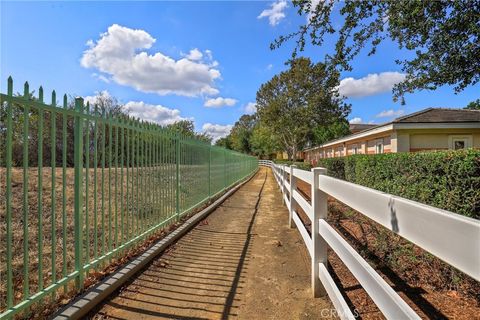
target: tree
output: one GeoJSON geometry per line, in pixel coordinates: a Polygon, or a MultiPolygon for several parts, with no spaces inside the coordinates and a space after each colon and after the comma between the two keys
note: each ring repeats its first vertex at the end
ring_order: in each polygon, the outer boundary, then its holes
{"type": "Polygon", "coordinates": [[[256,115],[242,115],[238,121],[234,125],[229,135],[231,143],[232,149],[239,152],[246,153],[251,153],[250,139],[254,127],[256,123],[256,115]]]}
{"type": "Polygon", "coordinates": [[[286,151],[289,159],[295,160],[297,151],[301,150],[309,140],[312,135],[312,129],[320,125],[329,125],[347,116],[350,110],[350,106],[344,103],[337,90],[338,74],[328,74],[325,64],[320,63],[314,64],[307,58],[299,58],[290,62],[290,69],[274,76],[271,80],[261,86],[256,97],[259,120],[265,125],[269,127],[278,140],[279,145],[286,151]]]}
{"type": "Polygon", "coordinates": [[[389,38],[398,44],[400,48],[412,51],[413,56],[402,61],[396,61],[406,74],[406,79],[393,88],[394,99],[403,98],[405,93],[423,89],[434,90],[441,85],[454,85],[455,92],[460,92],[468,86],[476,84],[480,79],[480,24],[478,23],[480,14],[480,2],[459,0],[418,1],[378,0],[372,1],[340,0],[322,1],[294,0],[294,4],[298,9],[300,15],[307,14],[309,18],[296,32],[277,38],[271,45],[272,49],[277,48],[290,39],[296,39],[296,46],[293,52],[294,59],[298,52],[303,50],[309,38],[313,45],[322,46],[325,40],[335,34],[337,38],[334,52],[325,57],[330,69],[351,71],[351,62],[366,46],[370,45],[369,55],[374,55],[380,43],[389,38]],[[338,29],[332,20],[338,9],[344,20],[338,29]]]}
{"type": "Polygon", "coordinates": [[[480,110],[480,99],[478,99],[476,100],[471,102],[463,109],[474,110],[480,110]]]}
{"type": "Polygon", "coordinates": [[[332,140],[348,135],[350,131],[348,122],[344,119],[338,119],[340,120],[327,126],[319,126],[314,128],[313,132],[312,145],[320,145],[332,140]]]}
{"type": "Polygon", "coordinates": [[[232,144],[229,134],[228,136],[218,139],[215,143],[216,147],[217,146],[223,147],[227,149],[233,150],[232,144]]]}
{"type": "Polygon", "coordinates": [[[257,123],[252,132],[250,139],[250,144],[252,153],[259,156],[263,158],[269,157],[272,154],[279,149],[279,145],[277,140],[275,136],[268,126],[257,123]]]}
{"type": "MultiPolygon", "coordinates": [[[[96,105],[100,114],[104,113],[108,114],[113,117],[117,117],[118,116],[122,117],[127,115],[128,111],[125,110],[123,106],[116,97],[111,96],[108,92],[104,91],[96,92],[96,95],[88,101],[90,105],[90,109],[94,111],[95,105],[96,105]]],[[[71,104],[71,108],[74,108],[74,98],[70,96],[71,104]]]]}
{"type": "Polygon", "coordinates": [[[194,128],[194,124],[193,121],[189,120],[181,120],[171,124],[167,125],[166,127],[171,130],[175,132],[177,132],[185,137],[195,139],[201,140],[205,142],[211,143],[212,137],[205,133],[199,133],[195,132],[194,128]]]}

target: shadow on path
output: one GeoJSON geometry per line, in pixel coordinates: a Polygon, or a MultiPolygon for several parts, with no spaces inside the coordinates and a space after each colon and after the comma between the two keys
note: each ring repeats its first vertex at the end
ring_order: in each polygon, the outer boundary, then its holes
{"type": "Polygon", "coordinates": [[[117,296],[112,297],[101,306],[91,318],[96,319],[145,319],[149,318],[180,319],[225,319],[236,317],[244,282],[244,274],[248,269],[250,248],[255,235],[252,231],[268,171],[262,170],[248,183],[228,199],[208,217],[175,244],[173,250],[168,251],[158,258],[120,291],[117,296]]]}

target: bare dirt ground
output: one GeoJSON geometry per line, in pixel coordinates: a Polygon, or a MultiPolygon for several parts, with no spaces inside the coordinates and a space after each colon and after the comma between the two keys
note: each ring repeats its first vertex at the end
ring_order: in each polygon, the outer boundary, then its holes
{"type": "Polygon", "coordinates": [[[245,319],[317,319],[332,316],[333,307],[327,298],[312,299],[310,288],[310,259],[297,230],[288,228],[288,211],[281,202],[281,196],[270,170],[262,168],[258,174],[169,250],[155,260],[151,265],[88,317],[92,319],[224,319],[232,318],[245,319]]]}

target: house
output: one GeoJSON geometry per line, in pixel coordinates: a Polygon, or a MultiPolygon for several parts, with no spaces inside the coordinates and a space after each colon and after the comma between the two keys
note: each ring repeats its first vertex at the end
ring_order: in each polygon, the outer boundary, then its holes
{"type": "Polygon", "coordinates": [[[480,148],[480,110],[451,109],[441,108],[428,108],[396,119],[388,123],[374,126],[353,133],[347,136],[304,150],[306,161],[315,164],[318,159],[323,158],[337,157],[355,154],[372,154],[396,152],[410,152],[472,148],[480,148]]]}

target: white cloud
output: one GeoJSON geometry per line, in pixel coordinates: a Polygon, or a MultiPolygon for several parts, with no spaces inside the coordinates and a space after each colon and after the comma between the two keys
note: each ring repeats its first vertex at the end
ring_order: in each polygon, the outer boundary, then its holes
{"type": "Polygon", "coordinates": [[[358,117],[355,117],[349,120],[350,125],[351,124],[359,124],[363,122],[362,118],[358,117]]]}
{"type": "Polygon", "coordinates": [[[398,117],[404,114],[404,110],[401,109],[397,110],[389,109],[391,110],[385,110],[381,112],[374,117],[379,118],[385,118],[398,117]]]}
{"type": "MultiPolygon", "coordinates": [[[[109,76],[109,78],[119,84],[129,86],[143,92],[156,93],[160,95],[173,94],[185,96],[197,96],[201,94],[216,95],[219,91],[215,86],[215,81],[221,77],[220,71],[215,68],[216,63],[209,64],[201,61],[193,61],[186,58],[175,60],[159,52],[151,54],[145,52],[157,41],[152,36],[143,30],[129,28],[114,24],[108,28],[107,32],[101,34],[97,41],[88,40],[87,44],[89,48],[85,50],[81,59],[81,65],[86,68],[94,68],[109,76]]],[[[194,49],[189,53],[195,58],[199,56],[194,49]]]]}
{"type": "Polygon", "coordinates": [[[92,76],[97,79],[106,83],[110,83],[110,79],[109,79],[103,75],[95,73],[92,73],[92,76]]]}
{"type": "Polygon", "coordinates": [[[104,100],[103,101],[111,99],[112,97],[108,91],[106,90],[102,90],[104,91],[96,91],[94,96],[85,96],[84,98],[84,102],[85,104],[88,103],[92,106],[96,104],[100,104],[100,101],[104,100]]]}
{"type": "Polygon", "coordinates": [[[124,110],[128,112],[131,116],[156,123],[163,126],[174,123],[181,120],[193,120],[193,118],[185,118],[180,116],[180,110],[167,108],[161,105],[154,105],[146,103],[142,101],[130,101],[123,106],[124,110]]]}
{"type": "Polygon", "coordinates": [[[369,96],[384,92],[391,91],[394,85],[404,80],[406,75],[398,72],[383,72],[378,74],[369,74],[365,77],[359,79],[355,79],[351,77],[346,78],[340,81],[339,89],[339,93],[347,97],[360,97],[369,96]]]}
{"type": "Polygon", "coordinates": [[[214,142],[221,138],[226,137],[230,132],[233,127],[233,125],[222,125],[209,123],[205,123],[202,127],[203,132],[207,134],[212,137],[212,142],[214,142]]]}
{"type": "Polygon", "coordinates": [[[278,25],[282,19],[286,18],[285,12],[284,12],[287,7],[287,1],[283,0],[278,0],[278,1],[271,4],[271,8],[263,10],[257,18],[260,19],[266,17],[268,17],[269,21],[269,24],[272,26],[278,25]]]}
{"type": "Polygon", "coordinates": [[[237,100],[236,99],[228,98],[219,97],[215,98],[209,99],[205,101],[204,106],[214,108],[218,108],[224,106],[232,106],[236,104],[237,102],[237,100]]]}
{"type": "Polygon", "coordinates": [[[273,68],[273,64],[268,64],[266,68],[267,70],[271,70],[273,68]]]}
{"type": "Polygon", "coordinates": [[[213,58],[212,51],[207,49],[206,51],[205,49],[205,54],[209,60],[213,60],[213,58]]]}
{"type": "Polygon", "coordinates": [[[201,51],[196,48],[191,50],[190,51],[188,55],[186,55],[186,58],[193,61],[197,61],[202,59],[203,55],[201,51]]]}
{"type": "Polygon", "coordinates": [[[253,114],[254,113],[257,111],[256,104],[255,102],[250,102],[245,105],[245,112],[249,114],[253,114]]]}

